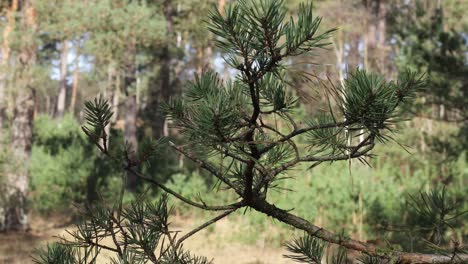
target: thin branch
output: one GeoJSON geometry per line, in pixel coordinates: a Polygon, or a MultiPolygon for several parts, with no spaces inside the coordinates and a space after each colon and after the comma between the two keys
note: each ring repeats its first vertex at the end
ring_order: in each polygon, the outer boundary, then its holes
{"type": "Polygon", "coordinates": [[[299,163],[304,162],[320,162],[333,161],[346,160],[354,158],[357,158],[365,155],[372,150],[375,145],[376,144],[370,143],[372,144],[367,145],[367,147],[361,151],[356,151],[359,149],[355,149],[352,154],[332,155],[317,156],[311,155],[290,161],[272,170],[271,177],[273,177],[293,166],[299,163]]]}
{"type": "Polygon", "coordinates": [[[181,244],[183,241],[200,231],[212,224],[213,224],[225,217],[236,211],[239,208],[237,208],[225,212],[206,222],[192,230],[179,239],[176,244],[176,248],[178,248],[181,244]]]}
{"type": "Polygon", "coordinates": [[[308,132],[313,130],[329,128],[342,127],[349,125],[350,125],[350,121],[346,121],[344,122],[332,123],[313,126],[308,127],[299,129],[296,129],[290,133],[281,138],[277,141],[273,143],[268,145],[260,150],[261,153],[266,153],[277,145],[284,142],[289,140],[297,136],[308,132]]]}
{"type": "Polygon", "coordinates": [[[195,157],[180,147],[174,144],[173,142],[169,141],[170,146],[174,149],[188,158],[199,165],[200,167],[205,169],[234,190],[240,195],[241,195],[242,191],[235,187],[235,186],[230,180],[225,177],[214,167],[207,162],[195,157]]]}
{"type": "Polygon", "coordinates": [[[210,206],[205,204],[201,204],[193,201],[185,197],[169,188],[155,180],[147,177],[131,168],[125,168],[125,170],[134,174],[139,178],[144,180],[162,189],[166,192],[172,195],[177,198],[183,202],[195,207],[205,210],[212,211],[222,211],[235,209],[239,208],[243,206],[243,203],[241,202],[236,203],[228,205],[218,206],[210,206]]]}
{"type": "Polygon", "coordinates": [[[118,249],[113,248],[105,245],[94,242],[90,240],[89,241],[85,241],[89,244],[98,248],[100,248],[110,251],[114,252],[120,255],[121,256],[118,249]]]}

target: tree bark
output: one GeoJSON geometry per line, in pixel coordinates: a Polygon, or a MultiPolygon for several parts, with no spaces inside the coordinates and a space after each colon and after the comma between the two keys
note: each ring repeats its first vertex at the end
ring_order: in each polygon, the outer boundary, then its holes
{"type": "Polygon", "coordinates": [[[65,110],[66,100],[66,91],[67,83],[66,79],[68,71],[68,65],[67,61],[68,57],[68,41],[66,38],[62,43],[61,53],[60,66],[59,92],[57,101],[56,116],[58,118],[62,118],[64,114],[65,110]]]}
{"type": "Polygon", "coordinates": [[[3,32],[3,42],[1,48],[1,57],[0,80],[0,142],[3,137],[3,128],[5,105],[4,100],[5,100],[7,69],[10,57],[11,50],[9,38],[11,33],[14,29],[15,25],[15,14],[18,9],[18,0],[13,0],[10,7],[7,11],[6,16],[6,25],[3,32]]]}
{"type": "MultiPolygon", "coordinates": [[[[372,245],[337,235],[320,227],[314,225],[308,221],[302,218],[292,214],[287,211],[280,209],[264,200],[256,198],[252,200],[250,206],[254,209],[287,224],[296,228],[304,231],[310,235],[331,243],[340,245],[348,249],[354,250],[375,256],[379,256],[383,258],[388,258],[393,257],[396,261],[395,263],[405,264],[414,263],[452,263],[450,256],[439,255],[401,252],[395,252],[387,253],[379,252],[378,248],[372,245]]],[[[468,254],[460,254],[458,256],[461,261],[468,261],[468,254]]],[[[467,262],[459,262],[463,264],[467,262]]]]}
{"type": "Polygon", "coordinates": [[[11,230],[28,230],[28,224],[26,198],[28,193],[29,185],[28,164],[31,154],[33,126],[33,120],[35,105],[35,90],[31,85],[34,78],[31,68],[36,62],[36,47],[32,38],[37,29],[36,22],[36,14],[35,10],[29,1],[24,1],[22,7],[22,12],[25,14],[21,22],[23,29],[27,29],[29,32],[24,34],[24,43],[32,43],[21,49],[19,56],[20,61],[22,65],[21,73],[16,83],[22,86],[17,89],[15,95],[13,117],[11,125],[10,152],[11,161],[7,169],[6,178],[6,205],[3,209],[0,224],[0,230],[6,231],[11,230]]]}
{"type": "MultiPolygon", "coordinates": [[[[171,70],[172,70],[170,50],[168,44],[163,47],[163,52],[160,58],[161,68],[159,73],[160,81],[160,95],[158,104],[158,108],[161,102],[167,102],[172,94],[172,87],[170,87],[171,79],[171,70]]],[[[171,0],[166,0],[164,6],[164,12],[166,20],[166,37],[168,38],[168,42],[171,42],[174,33],[173,24],[173,15],[172,17],[173,8],[171,0]]],[[[160,112],[158,115],[159,119],[158,126],[156,132],[156,137],[158,138],[164,135],[164,129],[166,120],[164,116],[160,112]]]]}
{"type": "Polygon", "coordinates": [[[367,43],[366,47],[371,54],[377,59],[371,62],[373,65],[367,65],[366,68],[368,67],[378,71],[383,74],[387,73],[386,56],[386,22],[387,6],[384,1],[380,0],[371,0],[369,1],[365,1],[363,2],[367,12],[368,12],[368,18],[366,22],[367,26],[367,35],[366,37],[367,43]]]}
{"type": "MultiPolygon", "coordinates": [[[[124,135],[125,141],[131,146],[130,153],[130,158],[135,158],[138,150],[137,129],[138,108],[136,94],[133,88],[136,84],[136,73],[137,69],[136,64],[136,44],[132,43],[128,50],[126,63],[125,68],[124,84],[126,89],[127,97],[125,103],[126,108],[125,117],[125,122],[124,135]]],[[[130,172],[127,172],[127,189],[134,191],[138,184],[138,177],[134,174],[130,172]]]]}
{"type": "Polygon", "coordinates": [[[151,120],[151,127],[154,138],[159,138],[167,133],[167,126],[165,118],[160,109],[161,102],[167,102],[172,95],[175,94],[175,89],[171,82],[171,74],[173,70],[172,56],[171,56],[169,47],[174,40],[174,27],[173,14],[174,10],[172,0],[166,0],[164,3],[164,8],[163,10],[166,22],[166,34],[167,42],[158,53],[158,57],[154,60],[160,66],[157,78],[154,82],[155,86],[151,87],[150,92],[150,97],[147,110],[149,119],[151,120]]]}
{"type": "Polygon", "coordinates": [[[76,104],[77,93],[79,85],[79,55],[78,50],[76,56],[74,63],[73,80],[71,96],[70,104],[69,108],[71,113],[74,113],[76,104]]]}

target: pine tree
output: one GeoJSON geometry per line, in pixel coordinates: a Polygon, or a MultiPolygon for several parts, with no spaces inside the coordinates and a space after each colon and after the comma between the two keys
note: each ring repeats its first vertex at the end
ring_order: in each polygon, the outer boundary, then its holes
{"type": "MultiPolygon", "coordinates": [[[[294,214],[289,210],[281,209],[269,200],[269,194],[282,181],[288,180],[288,171],[304,163],[314,167],[329,162],[357,159],[365,163],[375,145],[392,140],[390,134],[401,115],[400,106],[411,101],[424,86],[423,78],[412,72],[402,72],[398,80],[389,82],[375,74],[360,70],[349,75],[342,86],[329,84],[328,93],[337,106],[315,118],[302,121],[293,118],[298,101],[291,90],[286,64],[288,58],[313,52],[328,45],[328,39],[334,30],[319,30],[322,18],[314,16],[311,4],[301,4],[297,19],[287,19],[283,1],[263,0],[240,0],[226,7],[222,15],[215,7],[209,14],[209,29],[216,37],[215,44],[225,55],[224,60],[239,72],[235,80],[221,80],[214,71],[205,70],[187,85],[187,90],[183,97],[169,99],[163,110],[181,132],[183,146],[164,139],[140,148],[136,157],[129,155],[130,149],[107,144],[106,128],[112,115],[111,108],[103,98],[86,103],[87,119],[84,131],[101,152],[134,175],[193,207],[219,212],[219,215],[182,236],[170,231],[168,221],[167,195],[155,203],[146,202],[143,197],[124,208],[122,204],[124,184],[115,207],[108,208],[102,205],[82,208],[86,221],[77,226],[77,231],[71,233],[74,239],[50,246],[38,255],[35,263],[91,263],[102,249],[117,253],[112,263],[210,263],[206,258],[195,257],[182,248],[183,241],[210,225],[240,209],[251,209],[305,232],[305,236],[288,244],[287,249],[292,253],[284,256],[303,263],[320,263],[325,254],[325,246],[329,243],[338,245],[341,249],[327,258],[329,263],[346,264],[346,250],[355,250],[363,253],[360,263],[446,263],[468,261],[468,256],[459,245],[442,254],[424,254],[404,252],[393,249],[383,249],[330,232],[294,214]],[[220,188],[237,196],[237,202],[223,205],[207,205],[200,196],[200,201],[190,200],[159,182],[138,172],[137,168],[158,152],[159,147],[167,143],[175,150],[191,160],[217,180],[220,188]],[[363,130],[362,140],[349,146],[346,130],[363,130]],[[112,247],[99,244],[104,237],[111,237],[115,243],[112,247]],[[275,117],[289,125],[281,130],[275,127],[275,117]],[[305,152],[299,144],[305,144],[305,152]]],[[[422,196],[423,203],[415,202],[422,213],[429,215],[440,224],[445,224],[437,216],[442,213],[446,215],[453,206],[446,203],[444,196],[422,196]]]]}
{"type": "Polygon", "coordinates": [[[422,146],[432,163],[437,164],[441,175],[449,180],[452,169],[451,161],[458,159],[468,147],[468,59],[466,55],[468,51],[467,41],[464,35],[465,29],[468,25],[468,21],[463,15],[457,14],[458,10],[468,7],[467,3],[450,7],[450,1],[436,1],[432,2],[418,1],[407,3],[397,1],[393,6],[389,19],[392,26],[388,29],[395,41],[395,47],[399,50],[396,62],[398,68],[409,68],[416,72],[426,74],[427,88],[425,92],[408,110],[423,118],[427,128],[421,130],[422,146]],[[443,124],[445,128],[440,131],[434,129],[437,124],[443,124]],[[450,131],[447,127],[455,127],[454,132],[450,131]]]}

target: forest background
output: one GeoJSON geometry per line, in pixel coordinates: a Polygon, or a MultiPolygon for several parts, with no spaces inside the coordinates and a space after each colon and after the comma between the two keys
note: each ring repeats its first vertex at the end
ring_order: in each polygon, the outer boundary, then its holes
{"type": "MultiPolygon", "coordinates": [[[[1,12],[0,109],[0,261],[5,263],[31,253],[32,248],[44,244],[44,226],[66,226],[79,218],[75,205],[91,204],[99,199],[113,200],[120,184],[121,171],[110,164],[86,138],[80,127],[84,120],[84,103],[100,94],[110,102],[114,115],[109,131],[111,142],[129,142],[135,149],[148,143],[148,139],[166,136],[177,142],[178,132],[161,114],[160,105],[171,97],[184,94],[184,84],[210,66],[226,80],[234,75],[215,46],[204,22],[207,12],[214,4],[222,11],[228,0],[158,0],[136,1],[106,0],[10,0],[0,2],[1,12]],[[8,222],[13,212],[19,219],[8,222]],[[27,235],[11,230],[27,230],[27,235]]],[[[424,219],[417,218],[411,203],[411,194],[445,186],[453,199],[463,201],[468,190],[468,141],[468,15],[468,0],[315,0],[316,15],[323,17],[323,28],[337,28],[331,39],[331,45],[311,56],[298,57],[288,62],[288,67],[300,77],[293,78],[295,90],[289,92],[299,98],[300,109],[294,113],[305,120],[328,106],[322,83],[333,83],[338,85],[356,68],[377,72],[389,80],[396,79],[399,71],[407,68],[425,75],[428,80],[426,88],[407,111],[407,119],[393,136],[402,145],[388,144],[377,148],[372,159],[366,160],[369,164],[337,162],[291,172],[294,179],[279,186],[283,191],[273,192],[272,199],[284,201],[283,207],[294,207],[294,211],[324,228],[340,231],[356,239],[385,243],[389,241],[411,251],[424,247],[413,237],[424,231],[424,219]]],[[[168,148],[148,162],[141,170],[195,200],[200,193],[206,194],[205,201],[227,201],[231,198],[215,188],[200,168],[168,148]]],[[[277,248],[294,234],[292,230],[248,211],[249,217],[240,219],[242,212],[230,217],[231,227],[213,243],[256,245],[254,248],[277,248]]],[[[207,215],[173,200],[176,215],[188,226],[207,215]]],[[[126,186],[131,192],[124,198],[129,202],[143,192],[155,199],[162,193],[130,178],[126,186]]],[[[462,242],[467,240],[468,229],[460,222],[454,230],[446,230],[448,236],[462,242]]],[[[285,0],[291,15],[296,15],[299,0],[285,0]]],[[[281,130],[281,120],[276,120],[276,125],[281,130]]],[[[461,210],[466,210],[466,203],[462,203],[461,210]]],[[[216,233],[216,227],[207,231],[216,233]]]]}

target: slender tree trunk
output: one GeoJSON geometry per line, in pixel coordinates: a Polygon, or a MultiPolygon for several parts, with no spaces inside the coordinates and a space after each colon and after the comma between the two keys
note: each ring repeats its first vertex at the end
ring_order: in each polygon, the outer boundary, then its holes
{"type": "Polygon", "coordinates": [[[6,25],[3,32],[3,42],[1,48],[1,56],[0,79],[0,143],[3,137],[3,128],[5,105],[4,100],[5,100],[7,69],[10,57],[11,50],[10,45],[10,40],[9,42],[10,35],[13,30],[15,26],[15,14],[18,9],[18,0],[12,0],[11,5],[6,14],[6,25]]]}
{"type": "MultiPolygon", "coordinates": [[[[159,70],[157,83],[159,87],[154,87],[151,92],[150,111],[151,109],[152,128],[153,134],[155,138],[159,138],[168,132],[164,127],[167,127],[165,118],[159,110],[161,102],[167,102],[169,98],[173,95],[175,90],[171,83],[171,73],[173,69],[171,57],[169,50],[170,44],[166,44],[162,49],[159,58],[158,64],[161,65],[159,70]]],[[[171,0],[166,0],[164,3],[164,12],[166,23],[166,38],[168,39],[168,43],[172,43],[174,38],[173,4],[171,0]]]]}
{"type": "Polygon", "coordinates": [[[121,76],[117,74],[115,82],[114,91],[112,99],[112,112],[114,113],[112,119],[111,118],[111,123],[115,123],[117,121],[119,112],[120,96],[120,92],[121,86],[120,84],[121,80],[121,76]]]}
{"type": "Polygon", "coordinates": [[[78,88],[79,86],[79,57],[78,48],[77,50],[76,57],[74,61],[73,81],[72,88],[70,104],[69,109],[71,113],[74,113],[75,111],[76,101],[78,88]]]}
{"type": "Polygon", "coordinates": [[[66,88],[67,84],[66,80],[68,69],[68,65],[67,61],[68,57],[68,41],[66,38],[62,43],[61,55],[60,66],[60,72],[59,89],[59,93],[57,101],[56,116],[58,118],[62,118],[64,114],[65,110],[66,100],[66,88]]]}
{"type": "Polygon", "coordinates": [[[224,8],[226,4],[226,0],[218,0],[218,9],[221,14],[225,13],[224,12],[224,8]]]}
{"type": "MultiPolygon", "coordinates": [[[[131,145],[131,150],[130,157],[135,157],[138,150],[137,130],[137,126],[138,110],[136,93],[133,88],[136,84],[136,73],[137,69],[136,64],[136,44],[132,43],[128,49],[127,58],[126,62],[125,69],[124,83],[127,95],[125,103],[126,109],[125,116],[125,120],[124,137],[126,142],[131,145]]],[[[127,172],[127,188],[130,190],[135,190],[138,184],[138,177],[130,172],[127,172]]]]}
{"type": "Polygon", "coordinates": [[[204,64],[203,55],[204,52],[202,51],[204,50],[203,47],[199,47],[198,49],[197,47],[197,58],[198,62],[197,71],[198,75],[201,75],[204,65],[202,64],[204,64]]]}
{"type": "Polygon", "coordinates": [[[386,29],[387,31],[386,25],[386,21],[387,9],[385,4],[384,1],[379,1],[379,5],[377,14],[377,22],[378,38],[377,47],[378,53],[378,57],[380,72],[386,76],[388,72],[386,60],[386,29]]]}
{"type": "MultiPolygon", "coordinates": [[[[0,230],[24,230],[28,229],[28,223],[26,201],[29,184],[28,165],[31,153],[33,126],[33,120],[35,105],[35,91],[31,84],[34,78],[31,68],[36,62],[36,46],[31,44],[23,47],[19,55],[20,60],[23,64],[20,75],[16,83],[21,86],[15,92],[13,119],[11,124],[10,153],[11,161],[8,165],[6,176],[6,207],[2,208],[2,214],[0,224],[0,230]]],[[[37,29],[36,24],[36,12],[29,1],[23,1],[22,10],[24,14],[22,24],[23,29],[27,29],[34,33],[37,29]]],[[[24,43],[35,43],[32,40],[33,36],[29,33],[25,33],[24,38],[24,43]]]]}

